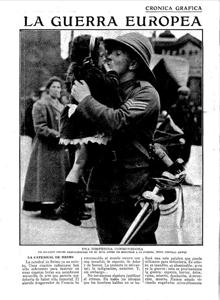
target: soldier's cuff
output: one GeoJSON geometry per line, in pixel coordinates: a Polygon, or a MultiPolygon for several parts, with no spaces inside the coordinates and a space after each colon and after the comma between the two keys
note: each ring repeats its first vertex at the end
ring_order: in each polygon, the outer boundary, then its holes
{"type": "Polygon", "coordinates": [[[89,95],[84,98],[83,99],[77,106],[76,111],[82,111],[86,110],[90,107],[90,103],[94,98],[90,95],[89,95]]]}
{"type": "Polygon", "coordinates": [[[92,95],[89,95],[84,98],[83,99],[80,103],[88,101],[92,99],[93,99],[92,95]]]}

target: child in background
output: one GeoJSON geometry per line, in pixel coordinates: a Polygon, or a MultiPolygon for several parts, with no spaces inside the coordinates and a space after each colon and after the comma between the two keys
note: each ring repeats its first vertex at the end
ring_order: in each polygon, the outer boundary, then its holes
{"type": "MultiPolygon", "coordinates": [[[[78,226],[81,224],[81,220],[90,218],[92,216],[83,212],[84,204],[81,193],[81,180],[87,160],[87,144],[106,145],[111,138],[111,136],[99,131],[92,122],[83,120],[76,110],[77,106],[76,101],[72,98],[72,104],[66,106],[61,115],[60,143],[66,145],[75,145],[75,158],[73,166],[66,179],[64,190],[64,200],[57,210],[57,215],[72,224],[78,226]]],[[[120,106],[121,102],[118,89],[119,83],[118,74],[114,71],[109,70],[107,64],[105,63],[106,53],[103,38],[99,37],[96,38],[89,35],[80,35],[75,38],[72,45],[71,62],[67,72],[66,83],[67,90],[70,92],[75,80],[79,81],[84,80],[88,85],[94,98],[109,107],[116,108],[120,106]]]]}

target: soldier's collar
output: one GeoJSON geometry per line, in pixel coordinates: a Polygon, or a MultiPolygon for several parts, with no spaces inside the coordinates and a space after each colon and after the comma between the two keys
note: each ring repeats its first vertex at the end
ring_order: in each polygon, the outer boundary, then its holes
{"type": "Polygon", "coordinates": [[[125,90],[131,87],[132,85],[133,87],[136,83],[136,80],[135,79],[131,79],[131,80],[121,83],[120,84],[120,89],[121,87],[124,91],[125,90]]]}

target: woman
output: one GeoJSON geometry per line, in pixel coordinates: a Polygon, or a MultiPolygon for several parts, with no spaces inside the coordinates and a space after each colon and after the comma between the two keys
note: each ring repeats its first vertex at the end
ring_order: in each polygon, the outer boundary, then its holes
{"type": "MultiPolygon", "coordinates": [[[[85,212],[84,196],[83,189],[82,178],[85,172],[87,161],[91,164],[91,150],[98,158],[98,154],[111,138],[109,135],[104,133],[98,129],[91,120],[82,119],[80,114],[74,113],[77,107],[76,102],[72,97],[72,104],[66,106],[61,115],[60,121],[61,125],[60,135],[61,137],[60,143],[66,145],[74,145],[75,149],[75,154],[73,166],[66,179],[64,190],[64,201],[56,211],[57,215],[73,225],[78,226],[81,224],[81,220],[89,219],[91,215],[85,212]],[[90,154],[89,160],[87,158],[87,153],[88,147],[90,154]]],[[[95,37],[86,34],[77,36],[73,41],[71,51],[71,63],[67,71],[66,85],[70,92],[75,80],[85,80],[91,89],[92,95],[98,100],[110,107],[120,107],[121,100],[118,89],[119,85],[119,78],[116,72],[108,70],[105,62],[105,58],[106,51],[104,45],[103,37],[95,37]]]]}
{"type": "Polygon", "coordinates": [[[34,211],[41,210],[42,217],[51,218],[55,218],[54,209],[59,205],[62,200],[62,191],[66,176],[69,170],[69,160],[68,153],[59,143],[59,124],[60,114],[64,106],[59,102],[62,86],[62,82],[60,78],[56,77],[51,77],[46,85],[47,95],[42,99],[36,102],[33,107],[33,119],[36,136],[33,143],[33,148],[27,172],[23,195],[23,210],[34,211]]]}

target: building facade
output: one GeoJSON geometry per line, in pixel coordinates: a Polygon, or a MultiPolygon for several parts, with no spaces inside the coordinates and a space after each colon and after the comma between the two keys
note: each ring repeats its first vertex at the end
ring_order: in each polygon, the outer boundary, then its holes
{"type": "Polygon", "coordinates": [[[168,30],[166,30],[157,37],[154,33],[151,40],[154,50],[156,54],[166,55],[170,55],[183,57],[187,59],[189,63],[189,75],[188,84],[187,84],[191,91],[191,100],[197,105],[201,105],[202,99],[202,56],[203,58],[202,49],[202,42],[198,39],[188,33],[178,38],[168,30]]]}

